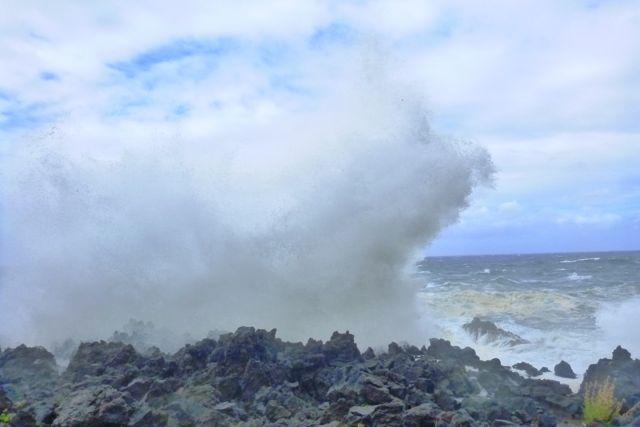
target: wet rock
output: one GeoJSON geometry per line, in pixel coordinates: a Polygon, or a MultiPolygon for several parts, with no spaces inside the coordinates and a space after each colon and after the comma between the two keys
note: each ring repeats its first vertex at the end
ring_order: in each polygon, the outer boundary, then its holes
{"type": "Polygon", "coordinates": [[[470,427],[476,424],[475,420],[470,416],[468,412],[463,409],[456,411],[452,418],[450,422],[453,426],[462,427],[470,427]]]}
{"type": "Polygon", "coordinates": [[[523,371],[529,376],[532,377],[540,376],[543,373],[530,364],[526,362],[520,362],[513,365],[512,368],[523,371]]]}
{"type": "Polygon", "coordinates": [[[366,360],[371,360],[375,358],[375,354],[372,348],[370,347],[368,347],[364,353],[362,355],[363,359],[366,360]]]}
{"type": "Polygon", "coordinates": [[[30,347],[21,345],[13,349],[6,349],[0,355],[0,385],[8,398],[15,402],[26,402],[31,412],[41,412],[53,395],[58,378],[58,373],[55,359],[52,354],[42,347],[30,347]]]}
{"type": "Polygon", "coordinates": [[[412,427],[435,426],[437,420],[442,411],[439,406],[432,402],[426,402],[410,409],[405,412],[403,416],[403,425],[407,427],[412,427]]]}
{"type": "MultiPolygon", "coordinates": [[[[558,419],[575,417],[579,411],[580,396],[573,395],[568,387],[555,381],[526,379],[501,364],[497,358],[483,362],[471,348],[459,348],[444,340],[432,339],[428,348],[390,343],[387,352],[376,355],[370,348],[361,355],[351,334],[335,332],[327,342],[310,339],[306,344],[284,342],[276,337],[276,332],[250,328],[239,328],[236,332],[222,335],[216,340],[209,338],[185,346],[171,356],[151,347],[140,353],[132,345],[115,342],[84,343],[79,346],[64,374],[49,376],[49,394],[22,394],[28,398],[17,411],[14,398],[16,383],[0,383],[0,405],[8,406],[14,414],[21,412],[32,416],[37,424],[70,425],[130,425],[134,426],[181,425],[311,426],[320,425],[395,425],[400,426],[459,425],[500,425],[545,423],[540,414],[553,414],[558,419]]],[[[595,375],[629,376],[636,363],[617,348],[613,360],[606,360],[591,371],[595,375]]],[[[14,380],[24,374],[39,372],[40,366],[8,360],[4,352],[0,356],[14,380]]],[[[26,359],[38,359],[51,360],[44,352],[20,350],[26,359]]],[[[632,374],[627,392],[635,380],[632,374]]]]}
{"type": "Polygon", "coordinates": [[[133,346],[129,344],[124,344],[117,342],[112,342],[98,341],[100,342],[82,343],[78,348],[64,373],[64,377],[72,381],[76,382],[80,381],[89,376],[101,376],[109,372],[117,372],[122,368],[128,365],[134,365],[140,358],[133,346]]]}
{"type": "Polygon", "coordinates": [[[631,353],[627,350],[618,345],[614,350],[612,354],[612,362],[615,364],[619,364],[631,361],[631,353]]]}
{"type": "Polygon", "coordinates": [[[572,369],[570,365],[565,361],[563,360],[556,365],[555,364],[554,370],[554,374],[559,377],[573,379],[577,378],[577,376],[572,369]]]}
{"type": "Polygon", "coordinates": [[[0,385],[0,413],[5,412],[9,412],[12,410],[13,404],[12,406],[12,401],[7,397],[5,392],[3,388],[0,385]]]}
{"type": "Polygon", "coordinates": [[[176,353],[172,358],[176,362],[178,367],[182,372],[189,373],[204,368],[207,364],[210,357],[216,347],[216,341],[212,339],[207,338],[192,345],[188,344],[176,353]]]}
{"type": "Polygon", "coordinates": [[[22,345],[15,348],[4,350],[0,355],[0,381],[7,383],[12,383],[27,382],[32,380],[57,379],[57,368],[54,356],[42,347],[29,347],[22,345]]]}
{"type": "Polygon", "coordinates": [[[322,351],[328,362],[349,362],[361,359],[359,351],[355,343],[354,336],[347,331],[343,334],[335,331],[332,335],[329,341],[324,344],[322,351]]]}
{"type": "Polygon", "coordinates": [[[426,352],[427,355],[439,359],[451,360],[452,359],[458,361],[463,364],[476,367],[479,364],[480,360],[474,350],[469,347],[462,349],[456,346],[452,346],[449,341],[442,339],[434,339],[430,339],[430,344],[426,352]]]}
{"type": "Polygon", "coordinates": [[[623,403],[623,412],[640,402],[640,360],[636,359],[632,359],[630,353],[619,346],[613,351],[611,359],[603,358],[596,363],[589,366],[584,376],[580,389],[580,395],[584,394],[587,387],[592,386],[598,387],[610,383],[614,388],[614,394],[615,398],[623,403]]]}
{"type": "Polygon", "coordinates": [[[240,372],[244,371],[245,364],[251,359],[270,362],[275,362],[278,351],[279,343],[276,339],[276,330],[267,331],[250,327],[241,327],[234,333],[221,335],[215,349],[211,354],[210,361],[225,365],[227,367],[240,372]]]}
{"type": "Polygon", "coordinates": [[[528,343],[528,341],[513,333],[500,328],[490,321],[482,320],[475,316],[472,321],[463,325],[463,329],[472,336],[476,342],[481,339],[485,340],[487,342],[503,342],[510,346],[514,346],[528,343]]]}
{"type": "Polygon", "coordinates": [[[130,405],[130,400],[110,386],[89,386],[75,391],[65,398],[56,409],[57,416],[53,421],[52,425],[57,426],[111,425],[127,425],[130,417],[134,410],[130,405]]]}
{"type": "Polygon", "coordinates": [[[545,414],[540,415],[537,420],[537,425],[540,427],[555,427],[557,424],[557,418],[554,416],[548,413],[543,413],[545,414]]]}

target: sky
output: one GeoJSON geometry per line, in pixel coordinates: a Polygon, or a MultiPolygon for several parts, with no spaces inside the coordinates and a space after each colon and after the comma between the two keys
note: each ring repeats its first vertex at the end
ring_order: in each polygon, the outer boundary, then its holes
{"type": "Polygon", "coordinates": [[[0,1],[0,87],[0,155],[25,139],[104,134],[113,126],[127,127],[132,134],[201,135],[215,129],[233,129],[243,122],[268,123],[273,117],[313,107],[325,89],[338,79],[364,44],[385,52],[387,72],[425,98],[433,131],[453,138],[471,141],[487,148],[497,169],[492,188],[479,188],[457,224],[448,227],[425,251],[426,255],[440,255],[640,249],[640,4],[635,1],[347,1],[71,2],[0,1]]]}

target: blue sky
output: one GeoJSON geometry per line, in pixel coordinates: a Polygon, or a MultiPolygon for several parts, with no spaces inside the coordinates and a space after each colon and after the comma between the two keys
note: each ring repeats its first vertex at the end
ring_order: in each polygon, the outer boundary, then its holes
{"type": "Polygon", "coordinates": [[[489,149],[497,169],[494,187],[477,191],[458,223],[448,228],[424,251],[428,254],[492,253],[640,249],[640,7],[636,1],[499,1],[477,2],[452,1],[242,2],[180,2],[92,3],[58,2],[54,4],[4,0],[0,28],[0,153],[25,138],[40,137],[60,128],[65,135],[95,132],[114,126],[131,126],[134,132],[205,133],[211,128],[232,130],[243,120],[267,123],[274,114],[311,108],[340,74],[362,44],[374,43],[389,53],[388,72],[425,96],[435,132],[475,142],[489,149]]]}

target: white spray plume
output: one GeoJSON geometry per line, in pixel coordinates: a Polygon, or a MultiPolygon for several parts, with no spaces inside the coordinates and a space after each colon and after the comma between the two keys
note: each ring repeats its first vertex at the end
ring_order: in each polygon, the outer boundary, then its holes
{"type": "Polygon", "coordinates": [[[257,123],[240,121],[233,131],[212,130],[206,135],[146,136],[129,126],[105,126],[94,132],[74,132],[72,123],[61,124],[65,135],[12,145],[0,160],[2,217],[0,308],[0,335],[11,341],[45,343],[70,337],[81,338],[106,337],[132,317],[198,336],[213,328],[231,330],[240,325],[275,328],[286,339],[323,338],[333,330],[351,330],[362,345],[394,340],[425,341],[428,332],[416,306],[416,285],[411,279],[411,270],[422,249],[441,229],[456,220],[476,184],[489,182],[493,169],[488,153],[478,146],[437,136],[431,131],[421,101],[408,92],[369,78],[339,84],[313,108],[274,115],[257,123]]]}

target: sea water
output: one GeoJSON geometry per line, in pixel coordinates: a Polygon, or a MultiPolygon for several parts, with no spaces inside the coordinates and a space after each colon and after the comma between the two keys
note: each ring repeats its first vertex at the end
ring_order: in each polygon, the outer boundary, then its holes
{"type": "Polygon", "coordinates": [[[472,346],[483,359],[497,357],[507,366],[524,360],[539,368],[545,366],[551,369],[561,360],[568,361],[578,375],[582,375],[588,366],[603,357],[609,357],[616,345],[621,345],[631,351],[634,357],[640,358],[640,251],[626,252],[506,255],[445,257],[428,257],[419,264],[417,275],[424,285],[418,296],[429,322],[436,324],[438,334],[461,346],[472,346]],[[517,334],[530,343],[510,347],[506,342],[475,341],[462,328],[463,324],[472,320],[474,316],[494,322],[497,326],[517,334]]]}

